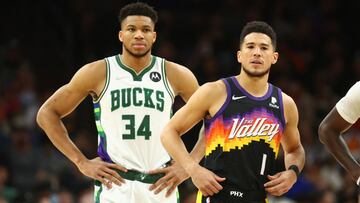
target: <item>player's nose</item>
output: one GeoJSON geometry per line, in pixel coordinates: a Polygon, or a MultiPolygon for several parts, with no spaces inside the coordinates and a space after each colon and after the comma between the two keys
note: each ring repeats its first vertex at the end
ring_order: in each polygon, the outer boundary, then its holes
{"type": "Polygon", "coordinates": [[[253,55],[256,56],[261,56],[261,51],[259,47],[255,47],[253,50],[253,55]]]}
{"type": "Polygon", "coordinates": [[[141,30],[137,30],[135,33],[135,36],[133,36],[137,39],[141,39],[144,38],[143,32],[141,30]]]}

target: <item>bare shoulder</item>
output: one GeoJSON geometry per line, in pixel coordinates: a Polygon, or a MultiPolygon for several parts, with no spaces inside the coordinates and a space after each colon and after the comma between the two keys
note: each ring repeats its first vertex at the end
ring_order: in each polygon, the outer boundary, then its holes
{"type": "Polygon", "coordinates": [[[204,84],[194,93],[201,96],[203,101],[209,102],[213,104],[220,100],[225,99],[227,93],[225,84],[221,80],[217,80],[219,81],[209,82],[204,84]]]}
{"type": "Polygon", "coordinates": [[[80,75],[89,77],[91,77],[86,79],[99,79],[106,76],[106,64],[105,60],[98,60],[87,64],[80,68],[76,74],[80,74],[80,75]]]}
{"type": "Polygon", "coordinates": [[[186,67],[182,65],[169,61],[165,61],[165,66],[167,77],[173,90],[176,95],[180,95],[186,102],[190,97],[197,89],[199,86],[198,82],[196,78],[192,72],[186,67]]]}
{"type": "Polygon", "coordinates": [[[218,81],[206,83],[200,87],[198,91],[200,95],[202,103],[200,104],[207,107],[207,111],[210,117],[214,116],[225,102],[227,97],[227,93],[226,86],[224,82],[220,80],[218,80],[218,81]]]}
{"type": "Polygon", "coordinates": [[[103,86],[105,82],[106,78],[106,64],[105,60],[99,60],[87,64],[80,68],[75,74],[71,80],[69,84],[71,86],[77,89],[81,89],[85,91],[92,92],[94,93],[101,92],[101,86],[103,86]]]}
{"type": "Polygon", "coordinates": [[[225,83],[221,80],[217,80],[217,81],[205,83],[205,84],[201,86],[206,89],[208,89],[206,90],[214,93],[212,94],[226,93],[226,87],[225,83]]]}
{"type": "Polygon", "coordinates": [[[284,108],[285,120],[287,121],[295,119],[297,124],[298,116],[298,112],[296,104],[292,97],[283,92],[282,93],[284,108]]]}
{"type": "Polygon", "coordinates": [[[185,75],[189,75],[187,74],[193,75],[191,71],[186,67],[177,63],[165,60],[165,66],[167,74],[169,78],[173,76],[175,79],[177,74],[180,74],[180,76],[185,75]]]}
{"type": "Polygon", "coordinates": [[[285,93],[283,92],[282,91],[283,102],[285,106],[291,105],[290,106],[294,105],[296,106],[295,102],[292,97],[291,97],[285,93]]]}

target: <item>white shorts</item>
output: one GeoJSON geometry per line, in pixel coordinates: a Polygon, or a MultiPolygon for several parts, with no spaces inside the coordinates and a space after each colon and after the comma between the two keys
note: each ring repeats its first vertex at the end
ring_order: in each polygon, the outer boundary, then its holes
{"type": "Polygon", "coordinates": [[[155,195],[154,191],[149,191],[150,184],[139,182],[140,181],[125,180],[125,183],[120,186],[113,184],[111,189],[108,189],[106,186],[102,185],[99,186],[95,185],[94,195],[95,199],[95,203],[175,203],[179,202],[179,196],[177,188],[169,197],[165,197],[167,190],[167,188],[155,195]]]}

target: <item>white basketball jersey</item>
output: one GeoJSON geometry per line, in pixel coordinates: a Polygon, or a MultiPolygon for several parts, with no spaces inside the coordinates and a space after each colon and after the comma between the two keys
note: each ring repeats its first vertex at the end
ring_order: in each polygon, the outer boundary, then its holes
{"type": "Polygon", "coordinates": [[[360,82],[358,81],[351,87],[343,98],[338,101],[336,105],[336,109],[343,119],[352,124],[353,124],[359,119],[360,115],[360,82]]]}
{"type": "Polygon", "coordinates": [[[165,163],[169,161],[170,157],[163,147],[160,140],[160,134],[163,128],[167,123],[172,115],[172,106],[174,99],[174,93],[167,79],[164,64],[164,59],[152,55],[151,63],[138,74],[132,69],[123,64],[120,55],[105,58],[107,69],[106,84],[98,100],[94,102],[95,119],[99,137],[98,148],[98,155],[104,160],[122,165],[128,169],[133,169],[143,172],[160,167],[165,163]]]}

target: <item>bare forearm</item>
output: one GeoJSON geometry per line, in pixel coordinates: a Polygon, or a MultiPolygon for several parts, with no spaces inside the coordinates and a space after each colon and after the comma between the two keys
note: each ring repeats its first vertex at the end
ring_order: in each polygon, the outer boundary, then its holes
{"type": "Polygon", "coordinates": [[[198,164],[201,161],[205,153],[205,142],[204,137],[205,139],[204,130],[204,126],[202,126],[201,130],[200,128],[199,136],[198,140],[194,147],[190,153],[190,155],[198,164]]]}
{"type": "Polygon", "coordinates": [[[291,152],[285,153],[285,158],[284,156],[285,162],[285,166],[287,170],[291,165],[296,165],[299,169],[301,171],[303,169],[305,161],[305,153],[303,148],[300,144],[296,149],[292,150],[291,152]]]}
{"type": "Polygon", "coordinates": [[[64,125],[59,116],[55,113],[48,110],[43,109],[41,110],[40,110],[37,117],[37,121],[39,125],[45,132],[51,141],[55,146],[58,150],[59,150],[75,164],[77,165],[82,161],[86,159],[86,158],[75,145],[71,140],[68,135],[68,133],[64,125]]]}
{"type": "Polygon", "coordinates": [[[198,162],[195,157],[199,157],[200,152],[200,148],[198,146],[197,150],[193,150],[192,154],[194,158],[191,157],[186,148],[183,142],[180,137],[179,133],[169,128],[165,128],[161,136],[161,141],[165,148],[173,159],[177,162],[189,173],[189,169],[193,166],[198,164],[198,162]]]}
{"type": "Polygon", "coordinates": [[[343,139],[340,135],[340,133],[338,133],[331,131],[327,131],[324,135],[320,134],[321,140],[321,141],[327,148],[327,149],[337,160],[352,176],[355,181],[359,176],[360,175],[358,172],[360,166],[356,160],[354,158],[350,152],[348,147],[343,139]]]}

